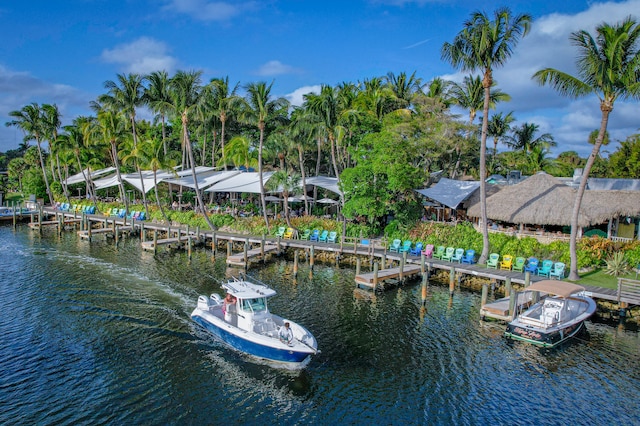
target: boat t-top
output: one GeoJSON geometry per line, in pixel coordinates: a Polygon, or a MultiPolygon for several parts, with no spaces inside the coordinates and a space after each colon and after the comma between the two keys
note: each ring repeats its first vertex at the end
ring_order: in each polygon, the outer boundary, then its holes
{"type": "Polygon", "coordinates": [[[221,286],[227,293],[224,299],[215,293],[208,297],[199,295],[196,307],[191,315],[192,319],[231,347],[259,358],[286,363],[301,363],[318,352],[316,339],[306,328],[292,321],[273,314],[269,310],[267,300],[277,294],[274,290],[261,283],[234,278],[221,286]]]}

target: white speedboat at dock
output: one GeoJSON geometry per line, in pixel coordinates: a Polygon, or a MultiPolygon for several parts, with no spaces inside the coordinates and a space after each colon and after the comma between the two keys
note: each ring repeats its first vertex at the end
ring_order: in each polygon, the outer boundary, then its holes
{"type": "Polygon", "coordinates": [[[582,329],[585,320],[589,318],[596,310],[596,302],[591,298],[583,295],[584,288],[578,285],[566,282],[553,280],[542,280],[527,287],[526,291],[535,291],[546,293],[547,297],[534,304],[508,324],[505,335],[510,338],[526,341],[533,344],[546,347],[553,347],[574,336],[582,329]]]}
{"type": "Polygon", "coordinates": [[[276,295],[274,290],[264,285],[244,280],[235,279],[222,285],[228,294],[224,301],[217,293],[210,296],[199,296],[196,307],[191,315],[192,319],[228,345],[242,352],[268,360],[287,363],[301,363],[318,352],[316,339],[306,328],[292,321],[271,313],[268,308],[267,299],[276,295]]]}

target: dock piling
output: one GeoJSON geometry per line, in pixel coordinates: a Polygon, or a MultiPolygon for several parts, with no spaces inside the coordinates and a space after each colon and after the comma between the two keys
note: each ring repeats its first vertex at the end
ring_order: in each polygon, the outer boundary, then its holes
{"type": "Polygon", "coordinates": [[[450,296],[453,296],[455,288],[455,267],[453,266],[450,267],[449,288],[450,296]]]}
{"type": "Polygon", "coordinates": [[[298,268],[299,254],[297,250],[294,253],[294,258],[293,273],[294,277],[296,277],[298,273],[298,268]]]}

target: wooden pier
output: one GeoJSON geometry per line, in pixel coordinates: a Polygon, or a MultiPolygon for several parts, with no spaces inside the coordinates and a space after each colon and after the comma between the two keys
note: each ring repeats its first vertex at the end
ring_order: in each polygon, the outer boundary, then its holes
{"type": "Polygon", "coordinates": [[[406,265],[403,267],[385,269],[378,271],[376,268],[373,272],[356,275],[355,279],[357,286],[373,290],[376,290],[381,287],[384,288],[385,282],[394,281],[402,281],[406,279],[422,273],[421,267],[418,265],[406,265]]]}
{"type": "Polygon", "coordinates": [[[266,256],[273,253],[278,252],[278,247],[275,245],[265,245],[265,246],[248,250],[245,252],[234,254],[227,256],[226,263],[227,265],[238,266],[242,267],[246,269],[251,262],[259,260],[265,260],[266,256]]]}

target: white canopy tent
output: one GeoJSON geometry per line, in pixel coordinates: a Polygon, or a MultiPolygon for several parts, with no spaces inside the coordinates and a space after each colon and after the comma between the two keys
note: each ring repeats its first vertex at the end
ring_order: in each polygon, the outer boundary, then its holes
{"type": "MultiPolygon", "coordinates": [[[[205,190],[207,192],[228,192],[251,193],[261,193],[259,177],[259,173],[255,172],[243,172],[217,183],[205,190]]],[[[263,179],[264,185],[270,179],[274,172],[263,172],[263,179]]]]}
{"type": "MultiPolygon", "coordinates": [[[[84,169],[84,171],[74,175],[68,178],[65,182],[68,185],[70,185],[86,181],[86,177],[90,171],[88,169],[84,169]]],[[[115,171],[115,167],[109,167],[107,168],[91,172],[91,177],[92,179],[97,177],[102,176],[115,171]]]]}
{"type": "Polygon", "coordinates": [[[312,185],[320,187],[340,195],[343,195],[341,191],[338,186],[338,178],[331,177],[327,176],[316,176],[314,177],[308,177],[305,181],[307,185],[312,185]]]}
{"type": "MultiPolygon", "coordinates": [[[[241,173],[239,170],[223,171],[212,171],[200,173],[197,176],[198,189],[203,189],[241,173]]],[[[192,188],[195,188],[195,183],[192,175],[191,174],[178,178],[165,179],[164,182],[192,188]]]]}

